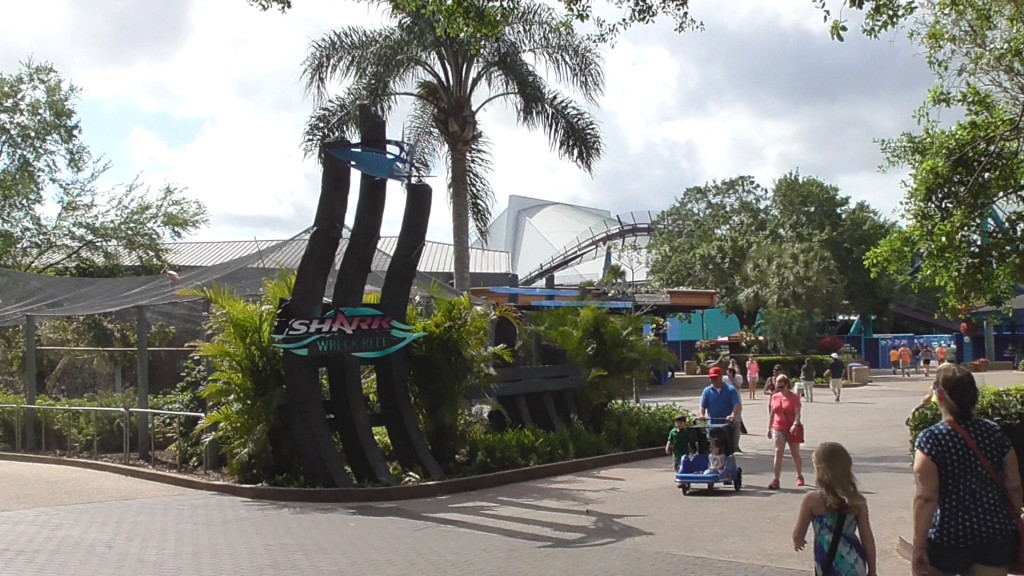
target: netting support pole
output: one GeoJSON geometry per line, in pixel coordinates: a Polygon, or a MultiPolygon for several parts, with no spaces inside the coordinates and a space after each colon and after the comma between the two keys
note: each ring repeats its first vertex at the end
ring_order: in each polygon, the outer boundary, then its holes
{"type": "MultiPolygon", "coordinates": [[[[25,333],[26,345],[24,358],[26,374],[25,386],[26,404],[35,406],[37,397],[37,390],[36,321],[34,316],[28,314],[25,318],[25,333]]],[[[34,408],[28,408],[25,413],[25,447],[28,452],[36,449],[36,413],[34,408]]]]}
{"type": "MultiPolygon", "coordinates": [[[[144,410],[149,408],[149,338],[150,326],[144,307],[140,306],[135,308],[137,324],[137,345],[138,349],[137,356],[138,362],[137,407],[144,410]]],[[[141,460],[147,460],[149,453],[149,444],[147,440],[149,433],[149,414],[142,412],[137,415],[138,429],[138,455],[141,460]]]]}

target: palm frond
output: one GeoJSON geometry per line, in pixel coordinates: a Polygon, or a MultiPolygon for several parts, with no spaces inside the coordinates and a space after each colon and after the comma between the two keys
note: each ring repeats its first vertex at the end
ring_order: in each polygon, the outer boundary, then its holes
{"type": "MultiPolygon", "coordinates": [[[[433,120],[435,112],[435,108],[423,100],[416,100],[404,127],[405,139],[411,146],[410,150],[414,150],[414,157],[410,159],[417,168],[428,171],[430,166],[444,159],[445,148],[443,140],[436,128],[433,120]]],[[[418,92],[423,93],[427,82],[421,82],[418,92]]]]}
{"type": "Polygon", "coordinates": [[[394,33],[394,28],[370,29],[359,27],[348,27],[329,32],[311,43],[309,52],[303,64],[302,76],[308,93],[312,95],[318,103],[327,98],[328,85],[332,80],[341,82],[350,79],[359,79],[380,64],[378,47],[383,43],[386,37],[394,33]]]}
{"type": "Polygon", "coordinates": [[[542,105],[533,110],[526,120],[526,126],[541,126],[548,137],[551,147],[558,152],[561,157],[569,159],[588,172],[592,172],[594,165],[601,157],[603,150],[600,128],[595,118],[587,111],[567,97],[555,91],[548,91],[542,105]]]}
{"type": "Polygon", "coordinates": [[[518,121],[523,124],[530,115],[529,111],[542,103],[548,91],[547,84],[543,78],[520,54],[515,43],[501,41],[496,43],[484,54],[480,56],[480,69],[473,85],[474,87],[480,82],[485,83],[492,96],[478,105],[477,110],[481,109],[492,100],[499,98],[507,100],[515,106],[519,114],[518,121]]]}
{"type": "Polygon", "coordinates": [[[558,83],[575,90],[590,103],[595,103],[604,91],[603,59],[598,46],[593,39],[577,32],[573,27],[565,25],[555,10],[547,5],[535,2],[523,2],[516,5],[510,16],[509,22],[502,39],[515,46],[517,54],[535,59],[537,64],[553,74],[558,83]]]}
{"type": "Polygon", "coordinates": [[[320,154],[321,144],[342,138],[353,140],[358,130],[358,124],[357,109],[359,102],[347,93],[345,95],[333,97],[327,101],[313,112],[307,122],[303,135],[303,147],[306,158],[320,154]]]}

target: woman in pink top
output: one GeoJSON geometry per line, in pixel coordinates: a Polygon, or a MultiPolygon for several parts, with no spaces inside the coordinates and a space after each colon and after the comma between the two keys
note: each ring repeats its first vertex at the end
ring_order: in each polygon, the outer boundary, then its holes
{"type": "Polygon", "coordinates": [[[801,404],[800,395],[792,393],[792,384],[787,375],[783,374],[776,377],[776,384],[778,391],[771,398],[769,404],[770,423],[768,433],[768,438],[773,440],[775,448],[774,463],[774,480],[769,484],[768,489],[778,489],[785,448],[788,443],[795,466],[797,474],[796,486],[805,486],[804,479],[802,475],[802,461],[799,451],[799,441],[791,441],[791,437],[801,423],[801,404]]]}
{"type": "Polygon", "coordinates": [[[758,386],[759,374],[759,367],[756,359],[752,358],[747,363],[747,374],[749,395],[748,397],[752,400],[756,398],[756,391],[758,386]]]}

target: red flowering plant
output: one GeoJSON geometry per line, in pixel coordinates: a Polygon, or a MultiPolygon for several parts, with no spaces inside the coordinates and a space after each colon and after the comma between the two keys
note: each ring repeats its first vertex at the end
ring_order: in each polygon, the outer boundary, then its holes
{"type": "Polygon", "coordinates": [[[821,339],[817,344],[817,351],[828,354],[841,350],[845,344],[843,340],[834,336],[828,336],[821,339]]]}

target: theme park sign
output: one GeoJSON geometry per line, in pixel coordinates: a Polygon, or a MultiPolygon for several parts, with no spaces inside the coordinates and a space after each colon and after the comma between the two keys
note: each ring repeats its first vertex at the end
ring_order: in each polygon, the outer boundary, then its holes
{"type": "Polygon", "coordinates": [[[281,348],[302,356],[314,356],[346,353],[363,358],[379,358],[395,352],[425,334],[412,331],[413,327],[394,320],[391,316],[369,307],[353,308],[335,308],[314,319],[279,318],[273,334],[274,346],[281,348]]]}

